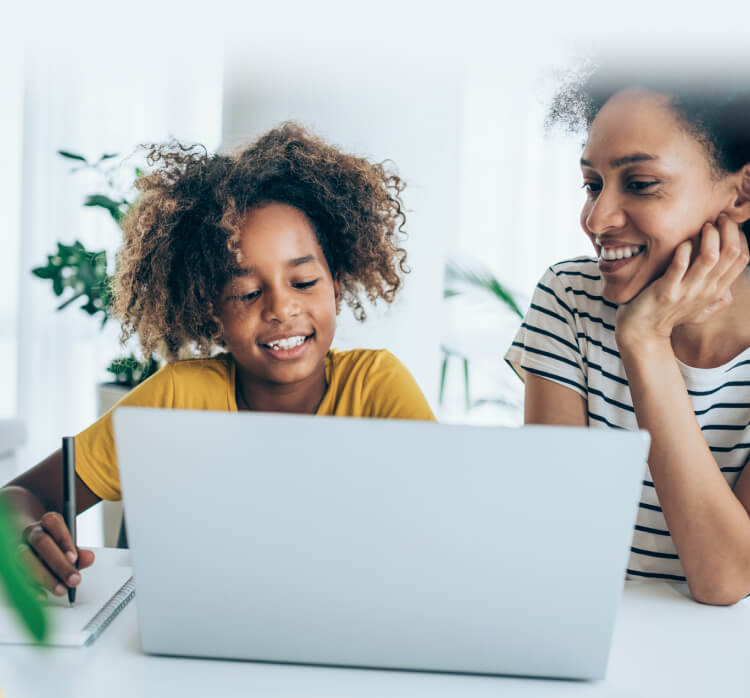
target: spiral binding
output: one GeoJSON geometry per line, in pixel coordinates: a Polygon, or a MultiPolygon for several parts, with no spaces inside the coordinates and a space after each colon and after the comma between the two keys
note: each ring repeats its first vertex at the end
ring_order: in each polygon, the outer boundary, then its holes
{"type": "Polygon", "coordinates": [[[135,585],[133,577],[130,577],[123,585],[89,622],[83,629],[83,632],[91,632],[90,636],[86,641],[86,645],[93,643],[127,604],[134,598],[135,592],[135,585]]]}

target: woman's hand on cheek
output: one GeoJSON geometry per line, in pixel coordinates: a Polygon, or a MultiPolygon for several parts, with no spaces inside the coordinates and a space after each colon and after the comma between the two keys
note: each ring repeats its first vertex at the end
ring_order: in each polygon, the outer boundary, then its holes
{"type": "Polygon", "coordinates": [[[722,212],[715,223],[706,223],[702,228],[699,242],[685,241],[676,248],[671,263],[663,275],[644,288],[635,298],[618,308],[616,318],[616,336],[619,347],[669,342],[674,327],[682,324],[703,322],[715,312],[732,302],[731,286],[747,265],[749,257],[746,237],[735,222],[722,212]],[[690,262],[694,244],[699,245],[695,259],[690,262]]]}

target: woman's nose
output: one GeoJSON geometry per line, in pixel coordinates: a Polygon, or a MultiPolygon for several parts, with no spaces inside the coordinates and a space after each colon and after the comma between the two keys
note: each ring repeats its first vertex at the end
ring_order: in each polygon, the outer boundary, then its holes
{"type": "Polygon", "coordinates": [[[595,198],[584,207],[583,221],[587,231],[595,235],[602,234],[610,230],[615,230],[623,227],[627,219],[620,196],[616,191],[603,187],[595,198]]]}

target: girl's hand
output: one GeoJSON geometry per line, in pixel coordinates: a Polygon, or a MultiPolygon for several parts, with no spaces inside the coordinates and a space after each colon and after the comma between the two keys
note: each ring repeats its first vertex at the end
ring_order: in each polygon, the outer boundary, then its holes
{"type": "Polygon", "coordinates": [[[26,527],[23,536],[25,542],[19,546],[18,554],[22,563],[39,584],[54,594],[60,596],[66,593],[68,588],[77,586],[82,580],[78,570],[86,568],[94,562],[94,552],[75,548],[69,531],[61,515],[56,512],[47,512],[39,520],[26,527]],[[78,569],[73,565],[78,559],[78,569]]]}
{"type": "Polygon", "coordinates": [[[681,324],[703,322],[716,311],[729,305],[732,301],[731,286],[746,267],[749,259],[747,239],[736,223],[722,212],[714,224],[706,223],[701,230],[698,254],[691,264],[692,242],[687,240],[677,247],[671,263],[662,276],[651,283],[629,302],[617,308],[615,336],[619,346],[635,346],[651,341],[669,341],[674,328],[681,324]]]}

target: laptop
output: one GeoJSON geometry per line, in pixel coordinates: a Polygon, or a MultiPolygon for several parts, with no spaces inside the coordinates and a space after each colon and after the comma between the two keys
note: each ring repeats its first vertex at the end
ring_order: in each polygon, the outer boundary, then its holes
{"type": "Polygon", "coordinates": [[[604,678],[649,444],[645,432],[544,426],[513,428],[444,425],[411,421],[121,407],[114,414],[114,428],[137,594],[137,615],[143,650],[155,654],[364,667],[584,679],[604,678]]]}

